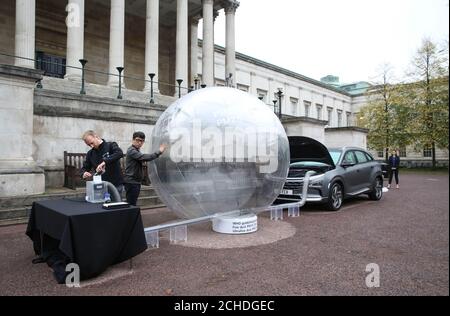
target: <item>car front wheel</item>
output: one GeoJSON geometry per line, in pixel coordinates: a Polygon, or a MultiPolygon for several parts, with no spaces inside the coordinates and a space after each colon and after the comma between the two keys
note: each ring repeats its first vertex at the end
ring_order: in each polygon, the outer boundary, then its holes
{"type": "Polygon", "coordinates": [[[373,189],[369,194],[369,198],[376,201],[381,199],[383,194],[383,181],[381,178],[377,177],[374,181],[373,189]]]}
{"type": "Polygon", "coordinates": [[[344,195],[343,192],[343,188],[341,184],[336,182],[337,183],[333,183],[330,189],[329,194],[327,205],[327,209],[331,211],[335,211],[339,210],[342,205],[344,195]]]}

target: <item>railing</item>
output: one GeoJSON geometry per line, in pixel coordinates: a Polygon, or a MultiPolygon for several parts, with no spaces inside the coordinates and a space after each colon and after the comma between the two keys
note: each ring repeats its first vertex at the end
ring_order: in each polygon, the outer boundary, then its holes
{"type": "MultiPolygon", "coordinates": [[[[80,67],[65,65],[67,64],[51,62],[41,59],[33,59],[0,52],[0,56],[9,57],[13,59],[18,59],[35,62],[35,69],[39,69],[38,66],[43,67],[46,65],[50,65],[79,70],[81,73],[80,89],[79,94],[84,95],[88,94],[86,87],[86,74],[89,73],[95,75],[107,76],[107,80],[112,76],[118,78],[119,84],[117,87],[118,92],[116,98],[119,99],[123,99],[123,95],[122,92],[124,80],[142,82],[145,87],[147,83],[150,84],[149,99],[150,104],[155,104],[155,96],[154,85],[158,85],[160,87],[167,87],[174,90],[174,93],[169,96],[177,95],[179,99],[184,94],[207,87],[206,85],[201,83],[200,79],[196,78],[194,81],[194,85],[189,87],[183,86],[183,80],[177,78],[177,85],[161,81],[154,81],[155,74],[151,73],[147,74],[149,78],[148,80],[131,76],[122,75],[126,68],[122,67],[116,67],[118,73],[113,73],[87,68],[86,66],[89,62],[85,59],[79,59],[80,67]]],[[[273,110],[272,111],[279,116],[279,106],[280,100],[274,100],[272,104],[264,102],[262,98],[258,98],[273,110]]],[[[45,88],[41,80],[36,81],[36,88],[41,89],[45,88]]],[[[10,63],[14,65],[14,60],[10,63]]]]}
{"type": "MultiPolygon", "coordinates": [[[[86,66],[89,62],[85,59],[79,59],[80,67],[66,65],[62,63],[57,63],[39,59],[33,59],[0,52],[0,56],[8,57],[18,59],[34,62],[35,68],[38,65],[44,68],[49,65],[77,70],[81,72],[80,90],[80,94],[85,95],[87,94],[86,87],[86,74],[106,76],[107,80],[112,77],[117,77],[119,83],[117,87],[118,90],[117,99],[123,99],[122,91],[124,80],[141,82],[145,86],[150,85],[149,103],[154,103],[154,85],[157,84],[161,87],[166,87],[175,91],[179,98],[184,94],[191,92],[200,88],[204,88],[207,86],[200,83],[198,79],[195,80],[195,85],[189,87],[183,86],[183,80],[177,78],[177,84],[171,84],[166,82],[154,80],[155,74],[151,73],[147,74],[149,78],[148,80],[131,76],[122,75],[125,69],[124,67],[116,67],[118,73],[113,73],[87,68],[86,66]]],[[[45,88],[43,85],[41,80],[36,81],[36,88],[40,89],[45,88]]]]}

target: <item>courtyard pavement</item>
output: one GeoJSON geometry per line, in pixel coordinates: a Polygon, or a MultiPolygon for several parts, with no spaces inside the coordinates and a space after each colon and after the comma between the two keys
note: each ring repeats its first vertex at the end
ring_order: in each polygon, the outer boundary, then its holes
{"type": "MultiPolygon", "coordinates": [[[[449,173],[409,173],[400,173],[401,187],[385,193],[381,201],[370,201],[364,196],[347,201],[339,212],[326,212],[316,205],[302,208],[300,217],[288,218],[286,212],[283,222],[270,222],[268,213],[260,214],[260,232],[244,242],[238,237],[221,236],[211,232],[209,223],[189,227],[187,244],[170,245],[166,234],[162,234],[160,248],[148,250],[133,259],[133,266],[131,270],[128,262],[112,267],[100,277],[82,283],[80,288],[68,288],[64,285],[57,285],[51,271],[46,264],[33,265],[31,261],[34,257],[31,240],[25,235],[26,225],[0,227],[0,295],[96,295],[223,296],[352,295],[449,295],[449,173]],[[370,264],[377,264],[379,268],[379,287],[369,288],[366,284],[366,267],[370,264]]],[[[145,227],[176,219],[167,209],[142,210],[145,227]]]]}

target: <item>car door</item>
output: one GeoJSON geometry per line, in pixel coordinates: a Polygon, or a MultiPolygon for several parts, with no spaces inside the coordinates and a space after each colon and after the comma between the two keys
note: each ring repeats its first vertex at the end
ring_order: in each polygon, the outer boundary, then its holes
{"type": "Polygon", "coordinates": [[[344,189],[347,194],[350,194],[358,190],[359,180],[359,166],[357,165],[357,161],[353,150],[345,152],[341,164],[341,166],[343,169],[342,175],[345,183],[344,182],[345,187],[344,189]],[[344,167],[342,165],[349,165],[344,167]],[[351,167],[349,164],[352,164],[351,167]]]}
{"type": "Polygon", "coordinates": [[[366,188],[370,188],[371,184],[371,168],[373,168],[372,164],[369,161],[365,152],[356,150],[355,153],[354,151],[357,160],[358,166],[358,180],[357,180],[359,184],[358,186],[360,190],[366,188]]]}

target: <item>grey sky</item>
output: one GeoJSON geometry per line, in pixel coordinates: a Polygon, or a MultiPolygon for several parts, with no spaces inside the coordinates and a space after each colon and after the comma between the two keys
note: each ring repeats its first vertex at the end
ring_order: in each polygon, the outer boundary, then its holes
{"type": "MultiPolygon", "coordinates": [[[[292,0],[240,0],[241,4],[236,13],[236,50],[240,52],[315,79],[331,74],[339,76],[342,82],[371,81],[374,77],[380,64],[388,62],[394,66],[398,80],[402,77],[421,41],[426,36],[439,43],[443,43],[449,38],[449,13],[448,0],[292,0]]],[[[215,44],[225,46],[225,17],[222,11],[215,24],[215,44]]],[[[200,23],[199,34],[200,38],[202,27],[200,23]]]]}

